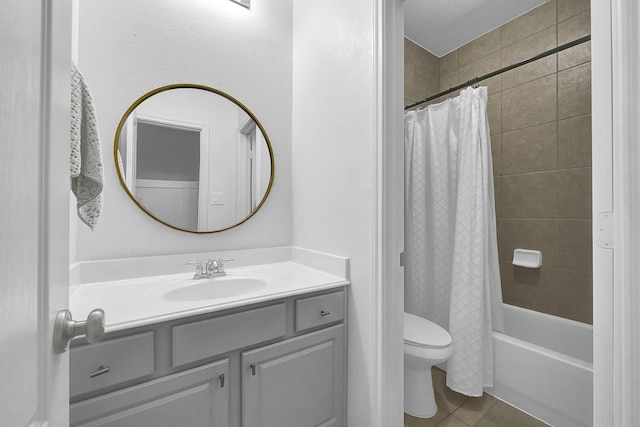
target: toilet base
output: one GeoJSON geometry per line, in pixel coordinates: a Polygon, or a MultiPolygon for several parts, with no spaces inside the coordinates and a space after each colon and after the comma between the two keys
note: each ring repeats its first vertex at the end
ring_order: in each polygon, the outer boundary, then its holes
{"type": "Polygon", "coordinates": [[[431,367],[424,364],[419,367],[408,367],[405,362],[404,377],[404,412],[412,416],[420,418],[429,418],[434,416],[437,412],[438,408],[436,404],[431,371],[431,367]]]}

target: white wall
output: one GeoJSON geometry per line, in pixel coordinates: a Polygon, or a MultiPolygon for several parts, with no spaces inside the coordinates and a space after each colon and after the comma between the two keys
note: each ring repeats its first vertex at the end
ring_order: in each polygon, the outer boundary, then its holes
{"type": "Polygon", "coordinates": [[[188,0],[113,0],[108,2],[97,0],[82,0],[79,5],[78,65],[92,92],[97,113],[105,166],[104,210],[96,230],[92,233],[84,224],[77,223],[77,261],[149,255],[198,252],[287,245],[291,244],[291,136],[292,46],[292,5],[290,1],[276,0],[255,1],[250,10],[228,1],[188,0]],[[113,161],[113,142],[116,128],[122,115],[135,100],[152,89],[172,83],[195,83],[217,88],[237,98],[257,116],[268,133],[274,149],[275,167],[274,185],[267,201],[256,215],[238,228],[216,234],[196,235],[173,230],[151,219],[134,205],[120,187],[113,161]]]}
{"type": "Polygon", "coordinates": [[[293,214],[293,243],[297,246],[350,257],[351,286],[349,294],[348,391],[348,426],[355,427],[377,425],[370,417],[373,410],[370,406],[375,380],[373,332],[377,308],[372,300],[374,245],[373,239],[374,227],[374,128],[375,60],[374,56],[375,2],[363,0],[334,0],[314,1],[294,0],[293,61],[293,148],[292,152],[293,214]]]}

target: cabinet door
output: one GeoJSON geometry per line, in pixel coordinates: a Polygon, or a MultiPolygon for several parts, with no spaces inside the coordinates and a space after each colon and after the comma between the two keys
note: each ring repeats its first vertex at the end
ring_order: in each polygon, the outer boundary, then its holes
{"type": "Polygon", "coordinates": [[[243,427],[342,427],[344,422],[345,378],[344,334],[344,324],[332,327],[298,337],[279,343],[242,353],[243,387],[243,427]]]}
{"type": "Polygon", "coordinates": [[[229,378],[228,358],[218,362],[164,377],[135,386],[76,403],[70,406],[70,426],[145,427],[228,427],[229,397],[228,377],[229,378]]]}

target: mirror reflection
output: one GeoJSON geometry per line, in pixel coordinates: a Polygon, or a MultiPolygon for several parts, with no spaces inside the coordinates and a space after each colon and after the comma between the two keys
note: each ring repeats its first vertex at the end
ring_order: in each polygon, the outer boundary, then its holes
{"type": "Polygon", "coordinates": [[[237,226],[251,217],[263,204],[271,188],[273,177],[273,156],[271,144],[262,126],[254,115],[236,99],[215,89],[197,85],[171,85],[149,92],[133,104],[123,116],[116,133],[114,155],[121,184],[136,205],[155,219],[173,228],[198,233],[218,232],[237,226]]]}

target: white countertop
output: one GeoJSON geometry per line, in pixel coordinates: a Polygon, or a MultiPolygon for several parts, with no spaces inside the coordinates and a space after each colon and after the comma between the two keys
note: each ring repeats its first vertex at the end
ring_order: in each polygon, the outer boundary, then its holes
{"type": "Polygon", "coordinates": [[[105,313],[105,332],[112,332],[190,316],[213,312],[281,298],[340,287],[349,284],[349,280],[291,261],[265,264],[226,269],[227,278],[244,278],[261,280],[266,285],[239,295],[221,298],[180,301],[168,300],[165,296],[169,291],[195,284],[204,284],[208,281],[212,287],[216,285],[217,278],[197,280],[192,279],[194,272],[186,273],[82,284],[70,296],[70,309],[75,320],[85,320],[90,311],[97,308],[103,309],[105,313]]]}

